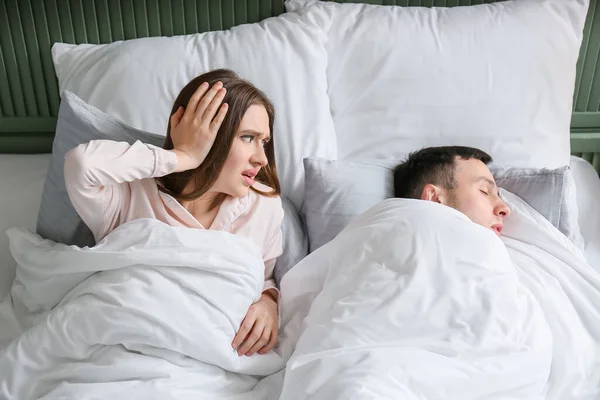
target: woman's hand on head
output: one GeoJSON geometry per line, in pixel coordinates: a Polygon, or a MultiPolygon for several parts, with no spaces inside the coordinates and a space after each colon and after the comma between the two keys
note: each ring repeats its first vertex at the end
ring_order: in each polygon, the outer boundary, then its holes
{"type": "Polygon", "coordinates": [[[272,295],[264,292],[259,300],[250,307],[245,318],[242,323],[239,330],[232,343],[232,347],[237,350],[239,356],[243,355],[251,356],[257,353],[262,355],[268,353],[276,345],[278,338],[278,306],[272,295]]]}
{"type": "Polygon", "coordinates": [[[220,81],[209,88],[208,82],[201,84],[190,99],[186,108],[180,107],[170,118],[170,133],[174,148],[173,149],[177,156],[178,163],[175,173],[196,168],[205,160],[214,143],[218,131],[225,117],[228,107],[227,103],[221,104],[227,92],[220,81]]]}

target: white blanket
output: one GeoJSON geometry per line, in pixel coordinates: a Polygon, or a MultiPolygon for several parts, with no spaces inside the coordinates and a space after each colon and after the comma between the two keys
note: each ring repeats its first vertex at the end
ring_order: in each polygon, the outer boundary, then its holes
{"type": "Polygon", "coordinates": [[[513,211],[501,241],[493,232],[474,224],[458,211],[430,202],[390,199],[359,217],[334,240],[313,253],[286,274],[282,282],[280,346],[266,356],[238,357],[230,344],[250,304],[260,297],[264,268],[260,251],[248,240],[225,233],[169,227],[155,220],[139,220],[121,226],[91,250],[53,244],[23,230],[10,230],[11,248],[19,266],[11,297],[2,306],[13,311],[9,318],[0,319],[0,330],[16,337],[0,350],[0,398],[5,399],[270,399],[361,399],[464,399],[599,399],[600,393],[600,276],[585,261],[578,249],[518,197],[502,192],[513,211]]]}
{"type": "Polygon", "coordinates": [[[264,266],[260,250],[249,240],[227,233],[170,227],[157,221],[145,219],[125,224],[114,231],[95,247],[82,249],[54,244],[24,230],[14,229],[9,231],[12,252],[17,262],[17,276],[12,289],[12,306],[20,335],[0,352],[0,399],[105,399],[109,398],[140,399],[259,399],[268,397],[264,385],[254,388],[261,378],[284,368],[284,360],[275,351],[263,356],[239,357],[230,344],[250,305],[260,297],[264,280],[264,266]]]}
{"type": "Polygon", "coordinates": [[[292,356],[286,368],[281,400],[312,399],[402,399],[558,399],[597,399],[600,395],[600,276],[586,262],[582,254],[561,234],[519,198],[502,192],[514,212],[507,222],[502,240],[491,231],[475,224],[453,209],[431,202],[391,199],[362,215],[331,242],[310,255],[291,270],[282,280],[283,354],[292,356]]]}

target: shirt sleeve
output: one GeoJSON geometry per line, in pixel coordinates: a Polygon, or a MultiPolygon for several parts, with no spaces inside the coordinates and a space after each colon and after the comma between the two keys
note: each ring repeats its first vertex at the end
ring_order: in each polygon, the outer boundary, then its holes
{"type": "Polygon", "coordinates": [[[141,179],[164,176],[174,171],[177,165],[177,156],[172,152],[138,141],[131,145],[129,143],[104,140],[98,140],[77,146],[68,152],[65,157],[64,172],[66,188],[70,199],[75,209],[94,235],[97,241],[104,237],[119,224],[120,213],[123,208],[124,202],[129,201],[130,193],[129,182],[141,179]]]}

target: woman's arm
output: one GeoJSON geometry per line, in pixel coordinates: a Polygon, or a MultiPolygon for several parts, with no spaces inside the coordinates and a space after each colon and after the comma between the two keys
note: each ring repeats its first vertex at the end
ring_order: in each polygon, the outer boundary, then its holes
{"type": "Polygon", "coordinates": [[[272,350],[278,341],[279,319],[278,312],[279,292],[273,278],[273,272],[276,259],[282,252],[282,233],[283,209],[280,202],[278,207],[271,207],[275,214],[272,214],[271,227],[272,231],[269,239],[265,244],[264,254],[265,272],[265,281],[261,298],[251,306],[239,329],[232,343],[232,347],[241,355],[251,356],[256,353],[265,354],[272,350]]]}
{"type": "Polygon", "coordinates": [[[68,194],[74,207],[82,219],[92,231],[96,239],[102,238],[116,226],[123,203],[125,197],[129,195],[127,182],[147,178],[163,176],[176,171],[178,164],[178,155],[174,152],[165,150],[138,141],[131,145],[125,142],[120,142],[101,140],[87,143],[76,147],[67,153],[64,166],[65,181],[68,194]]]}
{"type": "Polygon", "coordinates": [[[78,146],[67,153],[64,166],[67,191],[75,209],[91,230],[97,240],[103,237],[118,225],[123,202],[129,195],[129,186],[125,183],[147,178],[159,177],[196,168],[203,162],[214,142],[215,137],[227,111],[227,104],[221,104],[226,91],[218,81],[211,89],[207,83],[203,83],[191,98],[185,110],[181,106],[171,117],[171,138],[174,146],[174,150],[166,150],[137,141],[132,145],[123,142],[105,141],[94,141],[78,146]]]}
{"type": "Polygon", "coordinates": [[[272,259],[265,261],[265,280],[263,288],[263,295],[266,294],[270,296],[278,304],[280,295],[275,281],[273,277],[273,273],[276,262],[276,258],[272,258],[272,259]]]}

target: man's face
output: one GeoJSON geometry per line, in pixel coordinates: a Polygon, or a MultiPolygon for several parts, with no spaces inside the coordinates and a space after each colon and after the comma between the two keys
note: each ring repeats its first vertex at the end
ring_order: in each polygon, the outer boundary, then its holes
{"type": "Polygon", "coordinates": [[[456,161],[455,178],[455,187],[452,191],[447,191],[446,196],[441,197],[441,203],[452,207],[462,212],[474,222],[485,227],[493,230],[499,236],[503,228],[504,218],[510,214],[510,210],[499,196],[499,192],[494,179],[488,167],[482,162],[476,159],[459,159],[456,161]]]}

